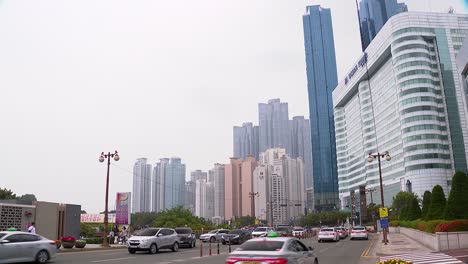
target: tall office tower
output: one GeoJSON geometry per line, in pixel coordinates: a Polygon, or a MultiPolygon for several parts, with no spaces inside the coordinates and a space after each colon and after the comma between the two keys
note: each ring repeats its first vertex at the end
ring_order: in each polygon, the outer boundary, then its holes
{"type": "Polygon", "coordinates": [[[397,0],[361,0],[359,4],[359,13],[360,25],[362,41],[362,50],[364,51],[390,17],[399,13],[408,11],[406,4],[402,3],[398,3],[397,0]]]}
{"type": "Polygon", "coordinates": [[[225,168],[223,164],[216,163],[215,165],[214,163],[213,174],[214,202],[214,209],[213,224],[220,224],[224,222],[225,208],[225,168]]]}
{"type": "Polygon", "coordinates": [[[247,122],[249,123],[243,123],[241,127],[234,126],[233,131],[233,141],[234,157],[242,159],[246,159],[249,155],[253,155],[258,161],[259,149],[259,127],[252,124],[253,123],[247,122]]]}
{"type": "Polygon", "coordinates": [[[396,192],[410,190],[422,197],[426,190],[431,190],[436,184],[441,186],[448,195],[455,171],[467,171],[468,144],[467,103],[459,76],[455,56],[468,32],[468,14],[405,12],[390,18],[366,50],[359,58],[346,77],[333,91],[333,97],[335,116],[338,163],[339,190],[342,207],[350,204],[352,192],[357,193],[361,187],[378,189],[373,198],[376,204],[380,204],[380,174],[382,177],[385,205],[390,205],[396,192]],[[369,153],[386,153],[388,151],[392,160],[381,159],[381,175],[378,160],[367,160],[369,153]]]}
{"type": "Polygon", "coordinates": [[[214,182],[207,181],[206,186],[205,201],[206,199],[205,207],[205,211],[203,217],[207,220],[212,220],[214,216],[214,182]]]}
{"type": "Polygon", "coordinates": [[[147,164],[147,158],[139,158],[134,165],[133,172],[133,198],[132,200],[133,204],[132,208],[134,213],[143,212],[151,212],[151,164],[147,164]]]}
{"type": "Polygon", "coordinates": [[[195,200],[196,202],[196,185],[195,181],[187,181],[185,185],[185,200],[184,207],[189,210],[192,214],[195,214],[195,209],[196,205],[195,200]]]}
{"type": "Polygon", "coordinates": [[[207,172],[205,172],[200,170],[196,170],[191,172],[191,181],[203,180],[207,180],[207,176],[208,176],[207,172]]]}
{"type": "Polygon", "coordinates": [[[314,196],[313,187],[313,171],[312,162],[313,164],[312,155],[311,135],[310,126],[310,121],[302,116],[295,116],[291,122],[290,120],[291,137],[292,147],[288,154],[293,158],[301,158],[304,164],[305,186],[307,193],[306,205],[309,210],[313,210],[314,206],[313,201],[314,203],[313,194],[314,196]]]}
{"type": "Polygon", "coordinates": [[[177,157],[172,157],[167,166],[165,178],[164,202],[164,209],[170,209],[180,205],[183,206],[185,202],[185,179],[186,169],[185,164],[181,164],[181,159],[177,157]]]}
{"type": "Polygon", "coordinates": [[[334,208],[338,203],[338,184],[336,158],[336,150],[334,120],[332,97],[332,92],[337,84],[337,74],[331,14],[330,9],[323,8],[317,5],[307,7],[306,12],[303,16],[304,34],[306,57],[310,121],[311,125],[312,143],[314,198],[314,205],[316,210],[325,210],[334,208]]]}
{"type": "Polygon", "coordinates": [[[225,170],[225,220],[229,220],[233,217],[237,217],[251,215],[251,200],[248,194],[253,191],[252,180],[252,175],[257,163],[253,156],[250,156],[245,160],[235,158],[231,158],[231,163],[224,166],[225,170]]]}
{"type": "Polygon", "coordinates": [[[267,149],[272,148],[279,147],[287,149],[289,151],[291,149],[291,145],[289,133],[289,126],[288,103],[281,103],[279,99],[273,99],[268,101],[268,104],[260,103],[259,106],[259,152],[263,152],[267,149]]]}
{"type": "Polygon", "coordinates": [[[305,179],[304,164],[301,158],[292,158],[286,155],[282,157],[282,161],[285,183],[286,195],[287,199],[284,204],[287,204],[287,219],[296,219],[301,216],[305,215],[306,203],[306,188],[305,179]]]}
{"type": "Polygon", "coordinates": [[[206,199],[207,188],[207,183],[206,179],[199,179],[195,181],[195,215],[199,217],[204,217],[206,213],[206,204],[207,200],[206,199]]]}
{"type": "Polygon", "coordinates": [[[166,173],[167,165],[170,159],[164,158],[157,162],[153,169],[152,180],[152,211],[156,212],[160,212],[164,209],[164,205],[165,177],[166,173]]]}

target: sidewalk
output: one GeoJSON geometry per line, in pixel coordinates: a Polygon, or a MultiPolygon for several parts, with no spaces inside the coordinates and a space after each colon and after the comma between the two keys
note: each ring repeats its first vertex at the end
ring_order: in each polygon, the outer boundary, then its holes
{"type": "Polygon", "coordinates": [[[58,252],[56,253],[64,253],[75,252],[90,251],[105,250],[124,249],[127,247],[124,245],[115,244],[111,244],[110,247],[106,248],[101,246],[103,245],[99,244],[88,244],[83,248],[76,248],[66,249],[62,247],[56,251],[58,252]]]}
{"type": "Polygon", "coordinates": [[[363,254],[361,259],[361,263],[365,264],[370,263],[376,263],[379,259],[379,257],[384,257],[384,256],[404,254],[410,253],[415,254],[421,254],[433,252],[434,251],[425,246],[401,233],[395,233],[393,232],[388,234],[388,242],[386,246],[382,241],[382,237],[383,238],[381,233],[373,234],[371,244],[367,250],[363,254]]]}

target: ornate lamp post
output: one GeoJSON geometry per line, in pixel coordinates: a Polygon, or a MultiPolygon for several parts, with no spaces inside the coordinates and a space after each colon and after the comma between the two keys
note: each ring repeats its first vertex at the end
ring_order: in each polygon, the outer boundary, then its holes
{"type": "MultiPolygon", "coordinates": [[[[385,158],[386,161],[390,161],[391,157],[388,151],[385,151],[387,152],[372,154],[370,153],[367,159],[369,163],[374,161],[375,157],[378,161],[379,173],[380,186],[381,202],[381,207],[383,208],[385,207],[384,202],[383,183],[382,177],[381,162],[381,158],[385,158]]],[[[387,232],[386,228],[383,228],[383,239],[386,246],[387,243],[387,232]]]]}
{"type": "Polygon", "coordinates": [[[109,181],[110,159],[113,158],[117,162],[120,158],[117,151],[116,151],[112,155],[109,151],[106,155],[103,151],[100,156],[98,161],[103,162],[107,159],[107,172],[106,185],[105,202],[104,223],[104,237],[102,246],[105,247],[109,247],[109,244],[107,239],[108,233],[108,202],[109,182],[109,181]]]}

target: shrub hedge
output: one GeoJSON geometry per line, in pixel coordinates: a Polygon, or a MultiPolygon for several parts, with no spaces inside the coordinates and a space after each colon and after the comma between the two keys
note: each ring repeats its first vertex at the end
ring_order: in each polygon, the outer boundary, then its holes
{"type": "Polygon", "coordinates": [[[399,226],[404,227],[411,228],[430,233],[441,232],[449,232],[468,231],[468,220],[466,219],[464,220],[455,220],[451,221],[443,220],[434,220],[426,221],[422,220],[404,221],[399,221],[397,220],[389,222],[389,225],[393,227],[399,226]]]}

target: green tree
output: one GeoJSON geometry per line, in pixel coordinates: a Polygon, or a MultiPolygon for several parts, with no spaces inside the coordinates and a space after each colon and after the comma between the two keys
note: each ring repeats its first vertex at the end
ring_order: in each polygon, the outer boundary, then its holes
{"type": "Polygon", "coordinates": [[[419,205],[419,199],[417,195],[415,194],[413,194],[413,195],[408,206],[407,213],[407,220],[415,220],[421,217],[421,209],[419,205]]]}
{"type": "Polygon", "coordinates": [[[177,227],[186,226],[190,227],[194,230],[201,230],[202,228],[207,229],[211,229],[212,225],[202,218],[194,216],[188,209],[181,207],[183,206],[179,206],[168,210],[165,210],[157,214],[157,216],[153,223],[153,226],[162,227],[170,227],[174,228],[177,227]]]}
{"type": "Polygon", "coordinates": [[[427,190],[424,192],[422,204],[422,208],[421,215],[424,220],[425,218],[426,220],[429,209],[431,201],[431,192],[427,190]]]}
{"type": "Polygon", "coordinates": [[[234,225],[234,227],[238,228],[246,226],[254,225],[255,219],[255,217],[249,216],[250,215],[246,216],[236,217],[232,222],[234,225]]]}
{"type": "Polygon", "coordinates": [[[11,190],[4,188],[0,188],[0,200],[3,200],[16,199],[16,194],[14,194],[11,190]]]}
{"type": "Polygon", "coordinates": [[[468,217],[468,212],[466,209],[468,205],[468,176],[463,172],[459,171],[455,173],[452,179],[452,187],[448,198],[447,205],[445,213],[445,219],[451,220],[452,219],[460,219],[468,217]]]}
{"type": "Polygon", "coordinates": [[[137,213],[131,214],[131,225],[134,229],[152,225],[156,219],[158,215],[158,213],[154,212],[144,212],[140,213],[137,213]]]}
{"type": "Polygon", "coordinates": [[[413,193],[400,191],[393,199],[392,208],[392,214],[398,217],[399,220],[415,220],[421,216],[421,209],[419,206],[419,199],[417,195],[413,193]]]}
{"type": "Polygon", "coordinates": [[[428,220],[439,220],[444,218],[444,214],[446,205],[446,200],[445,195],[441,186],[439,185],[435,185],[432,191],[431,199],[431,203],[429,209],[427,217],[428,220]]]}
{"type": "Polygon", "coordinates": [[[17,200],[19,204],[30,205],[32,205],[34,201],[37,201],[37,199],[34,194],[25,194],[17,198],[17,200]]]}

